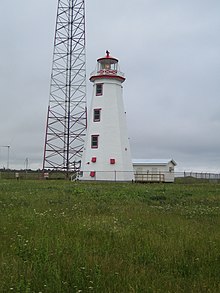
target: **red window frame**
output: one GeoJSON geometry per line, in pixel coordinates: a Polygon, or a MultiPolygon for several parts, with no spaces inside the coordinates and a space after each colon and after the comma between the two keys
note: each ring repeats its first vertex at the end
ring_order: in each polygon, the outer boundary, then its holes
{"type": "Polygon", "coordinates": [[[110,164],[115,164],[115,159],[113,158],[110,159],[110,164]]]}
{"type": "Polygon", "coordinates": [[[103,94],[103,84],[101,83],[97,83],[96,86],[96,96],[102,96],[103,94]]]}
{"type": "Polygon", "coordinates": [[[91,135],[91,148],[98,148],[98,141],[99,135],[91,135]]]}
{"type": "Polygon", "coordinates": [[[92,157],[91,162],[95,163],[97,159],[96,157],[92,157]]]}
{"type": "Polygon", "coordinates": [[[99,122],[101,118],[101,109],[99,108],[97,108],[93,110],[93,121],[95,122],[99,122]]]}
{"type": "Polygon", "coordinates": [[[90,177],[95,177],[96,173],[95,171],[91,171],[90,173],[90,177]]]}

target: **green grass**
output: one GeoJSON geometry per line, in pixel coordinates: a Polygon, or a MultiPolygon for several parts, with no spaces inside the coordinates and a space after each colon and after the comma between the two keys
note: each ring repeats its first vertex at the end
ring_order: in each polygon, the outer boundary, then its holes
{"type": "Polygon", "coordinates": [[[220,184],[199,183],[191,184],[134,184],[112,183],[89,183],[62,181],[0,180],[0,205],[1,209],[0,220],[1,235],[0,248],[0,292],[52,292],[184,292],[220,292],[220,184]]]}

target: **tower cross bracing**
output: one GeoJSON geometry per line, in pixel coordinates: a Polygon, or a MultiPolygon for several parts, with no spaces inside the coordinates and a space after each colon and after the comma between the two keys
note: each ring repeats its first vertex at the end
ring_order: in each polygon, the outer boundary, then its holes
{"type": "Polygon", "coordinates": [[[81,158],[83,149],[86,129],[86,67],[85,44],[85,1],[79,0],[58,0],[58,4],[56,24],[51,78],[49,103],[47,117],[43,165],[43,169],[62,170],[68,172],[77,171],[80,167],[81,158]]]}

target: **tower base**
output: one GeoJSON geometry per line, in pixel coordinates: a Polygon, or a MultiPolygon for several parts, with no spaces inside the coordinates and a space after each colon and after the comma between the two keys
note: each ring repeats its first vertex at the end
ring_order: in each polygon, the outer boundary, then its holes
{"type": "Polygon", "coordinates": [[[134,181],[134,172],[132,171],[81,171],[79,178],[80,181],[99,181],[124,182],[130,182],[134,181]]]}

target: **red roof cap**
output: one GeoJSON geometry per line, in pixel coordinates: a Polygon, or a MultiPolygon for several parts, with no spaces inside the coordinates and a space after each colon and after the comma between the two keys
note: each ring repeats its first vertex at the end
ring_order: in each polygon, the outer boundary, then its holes
{"type": "Polygon", "coordinates": [[[107,49],[106,51],[106,56],[104,57],[100,57],[102,58],[97,59],[98,62],[103,60],[106,59],[112,59],[110,60],[115,61],[115,63],[118,62],[118,59],[114,58],[115,57],[110,56],[110,53],[107,49]]]}

